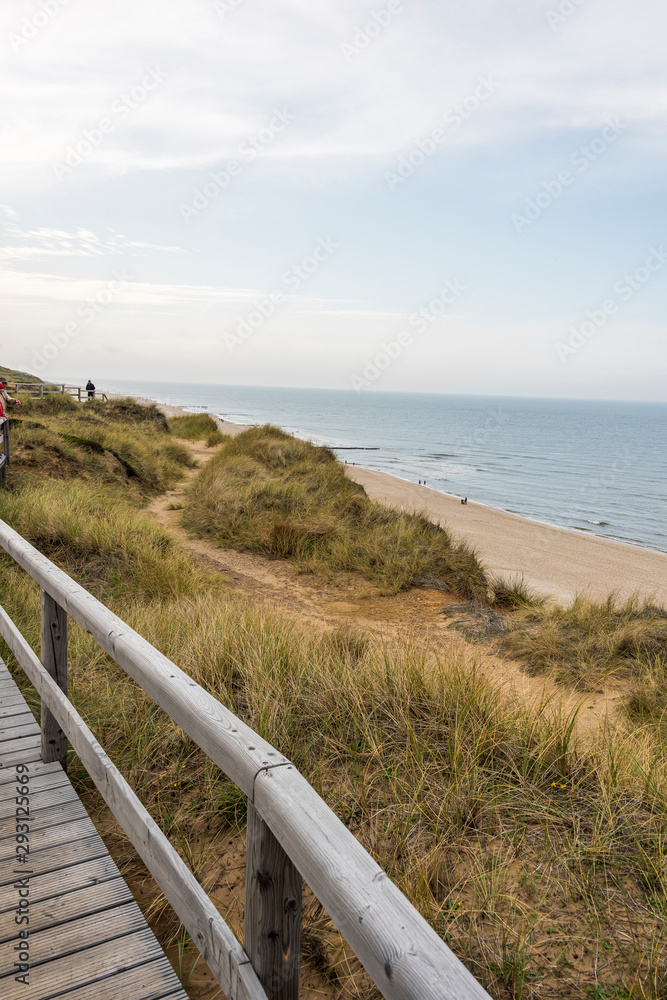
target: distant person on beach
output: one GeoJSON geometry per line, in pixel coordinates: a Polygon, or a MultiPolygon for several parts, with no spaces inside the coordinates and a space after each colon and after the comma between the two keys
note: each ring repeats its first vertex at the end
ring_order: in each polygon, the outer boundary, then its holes
{"type": "Polygon", "coordinates": [[[0,401],[3,413],[10,405],[14,405],[18,406],[21,405],[21,401],[10,397],[7,391],[7,381],[3,376],[0,380],[0,401]]]}
{"type": "Polygon", "coordinates": [[[461,499],[461,504],[467,504],[468,501],[466,496],[465,498],[461,499]]]}
{"type": "Polygon", "coordinates": [[[85,388],[88,394],[88,400],[94,399],[95,386],[89,378],[85,388]]]}

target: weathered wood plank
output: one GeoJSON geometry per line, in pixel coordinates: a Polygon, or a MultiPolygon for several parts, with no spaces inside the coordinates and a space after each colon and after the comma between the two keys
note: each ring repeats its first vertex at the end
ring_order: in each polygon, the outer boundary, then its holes
{"type": "MultiPolygon", "coordinates": [[[[30,869],[36,875],[60,871],[80,862],[93,860],[106,855],[107,849],[99,835],[93,833],[82,839],[67,840],[63,843],[50,845],[44,850],[30,850],[30,869]]],[[[16,862],[14,852],[4,860],[0,861],[0,887],[10,884],[15,880],[16,862]]]]}
{"type": "Polygon", "coordinates": [[[13,715],[0,719],[0,738],[11,738],[10,734],[5,737],[5,733],[9,734],[11,730],[31,726],[38,729],[37,723],[28,709],[20,714],[13,715]]]}
{"type": "Polygon", "coordinates": [[[270,1000],[298,1000],[301,944],[303,879],[253,805],[249,801],[247,815],[246,890],[244,933],[244,947],[270,1000]]]}
{"type": "Polygon", "coordinates": [[[4,699],[6,697],[11,697],[18,694],[21,694],[20,690],[18,686],[9,675],[0,677],[0,699],[4,699]]]}
{"type": "MultiPolygon", "coordinates": [[[[66,696],[68,689],[68,629],[67,614],[64,610],[50,594],[42,590],[41,597],[41,663],[66,696]]],[[[42,748],[42,759],[46,762],[58,761],[67,771],[67,739],[59,724],[42,699],[41,718],[42,748]]]]}
{"type": "Polygon", "coordinates": [[[32,749],[35,745],[39,745],[39,734],[31,734],[23,736],[18,740],[6,740],[0,743],[0,755],[6,756],[15,752],[20,752],[25,749],[32,749]]]}
{"type": "MultiPolygon", "coordinates": [[[[84,862],[38,876],[33,874],[30,877],[30,904],[59,897],[74,890],[96,886],[119,877],[120,873],[109,854],[101,858],[84,862]]],[[[10,912],[16,904],[11,888],[4,887],[0,903],[2,913],[10,912]]],[[[32,866],[26,866],[31,870],[32,866]]]]}
{"type": "Polygon", "coordinates": [[[187,1000],[187,996],[180,986],[173,988],[173,971],[167,959],[163,957],[138,967],[95,982],[93,984],[59,994],[57,1000],[187,1000]]]}
{"type": "MultiPolygon", "coordinates": [[[[68,781],[59,764],[44,764],[41,760],[29,764],[29,773],[32,781],[37,776],[52,774],[59,774],[63,776],[63,780],[68,781]]],[[[0,767],[0,788],[5,784],[15,783],[16,777],[16,769],[12,766],[7,767],[0,767]]],[[[4,793],[0,790],[0,795],[4,793]]]]}
{"type": "MultiPolygon", "coordinates": [[[[40,792],[52,789],[68,784],[68,778],[58,765],[57,771],[34,774],[29,771],[29,786],[32,792],[40,792]]],[[[0,776],[6,776],[7,780],[0,783],[0,801],[14,797],[17,784],[16,770],[8,767],[4,772],[0,772],[0,776]]]]}
{"type": "Polygon", "coordinates": [[[4,700],[0,703],[0,721],[5,722],[5,720],[15,717],[18,711],[24,711],[26,707],[26,701],[18,696],[17,697],[4,700]]]}
{"type": "MultiPolygon", "coordinates": [[[[78,819],[88,818],[81,801],[76,798],[64,804],[36,810],[30,812],[30,832],[31,844],[35,833],[42,829],[46,829],[78,819]]],[[[0,841],[14,837],[15,831],[15,817],[10,818],[0,819],[0,841]]]]}
{"type": "MultiPolygon", "coordinates": [[[[69,739],[75,751],[139,854],[155,878],[225,992],[239,1000],[266,1000],[266,996],[246,954],[230,929],[196,880],[93,735],[79,714],[41,664],[4,609],[0,608],[0,629],[5,640],[42,698],[69,739]]],[[[37,815],[48,812],[42,809],[37,815]]]]}
{"type": "Polygon", "coordinates": [[[24,749],[18,750],[13,750],[12,752],[0,753],[0,767],[14,766],[21,763],[31,763],[41,761],[41,749],[39,739],[35,746],[29,746],[24,749]]]}
{"type": "MultiPolygon", "coordinates": [[[[90,887],[69,892],[56,898],[51,898],[37,902],[31,902],[30,913],[30,932],[51,928],[57,935],[57,926],[80,917],[104,911],[133,901],[133,895],[119,874],[115,879],[90,887]]],[[[3,929],[0,937],[3,941],[16,936],[17,928],[13,921],[13,914],[9,913],[11,920],[9,930],[3,926],[3,920],[8,918],[0,916],[0,925],[3,929]]],[[[67,878],[67,871],[61,871],[62,878],[67,878]]]]}
{"type": "MultiPolygon", "coordinates": [[[[118,940],[117,953],[122,965],[124,953],[124,939],[126,935],[142,931],[146,928],[144,917],[134,901],[102,913],[83,916],[60,926],[56,930],[49,928],[30,934],[30,957],[31,973],[42,963],[49,963],[68,955],[81,954],[84,950],[111,941],[118,940]]],[[[14,968],[15,956],[14,946],[17,937],[0,946],[0,977],[10,974],[14,968]]],[[[73,958],[70,965],[79,965],[78,960],[73,958]]]]}
{"type": "MultiPolygon", "coordinates": [[[[34,790],[30,785],[30,793],[25,796],[15,796],[22,800],[27,798],[30,812],[30,825],[32,826],[32,816],[41,810],[71,802],[79,802],[79,799],[71,784],[61,784],[54,788],[50,788],[40,791],[34,790]]],[[[17,805],[14,794],[0,802],[0,821],[9,818],[15,819],[17,805]]],[[[14,791],[16,786],[7,786],[14,791]]]]}
{"type": "Polygon", "coordinates": [[[3,744],[10,743],[14,740],[35,735],[35,723],[29,720],[21,725],[14,726],[0,729],[0,745],[4,752],[10,752],[12,747],[7,747],[3,744]]]}
{"type": "Polygon", "coordinates": [[[63,993],[74,988],[90,984],[115,972],[120,972],[161,957],[162,953],[152,933],[147,929],[126,936],[120,941],[116,939],[87,949],[79,953],[75,962],[70,955],[31,968],[29,984],[16,983],[13,973],[0,979],[0,994],[4,1000],[41,1000],[45,997],[59,997],[63,993]]]}
{"type": "Polygon", "coordinates": [[[0,719],[3,719],[15,716],[18,709],[25,711],[26,707],[26,703],[24,698],[20,696],[14,696],[0,699],[0,719]]]}
{"type": "MultiPolygon", "coordinates": [[[[54,846],[67,844],[80,839],[87,839],[96,834],[96,829],[87,814],[84,818],[66,822],[53,827],[49,826],[37,831],[31,831],[30,839],[31,857],[36,853],[54,846]]],[[[15,846],[14,837],[0,841],[0,863],[15,857],[15,846]]]]}

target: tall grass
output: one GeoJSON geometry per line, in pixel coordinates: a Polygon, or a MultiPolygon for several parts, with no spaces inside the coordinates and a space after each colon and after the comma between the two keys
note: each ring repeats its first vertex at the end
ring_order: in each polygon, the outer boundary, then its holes
{"type": "Polygon", "coordinates": [[[667,611],[652,604],[635,598],[620,603],[613,594],[601,602],[579,594],[568,608],[550,604],[521,608],[508,622],[508,630],[501,640],[503,650],[525,661],[533,672],[551,670],[562,679],[591,687],[612,676],[638,677],[645,672],[645,663],[663,664],[667,657],[667,611]]]}
{"type": "Polygon", "coordinates": [[[44,398],[26,399],[20,410],[13,411],[11,421],[11,442],[14,473],[10,479],[10,488],[17,488],[25,477],[89,478],[96,481],[129,484],[141,493],[154,493],[166,489],[181,477],[184,469],[195,464],[188,449],[169,434],[165,417],[156,407],[140,405],[132,400],[92,401],[82,405],[65,395],[55,394],[44,398]]]}
{"type": "Polygon", "coordinates": [[[227,439],[223,448],[200,472],[188,490],[182,522],[194,532],[230,546],[262,553],[270,557],[291,559],[305,570],[329,575],[339,572],[358,572],[389,594],[422,582],[472,598],[486,597],[488,588],[485,573],[472,550],[421,515],[403,513],[370,501],[361,487],[347,478],[330,450],[293,438],[275,427],[264,426],[227,439]]]}
{"type": "MultiPolygon", "coordinates": [[[[663,975],[667,837],[665,759],[629,732],[609,731],[588,746],[575,739],[573,721],[548,703],[536,708],[506,704],[493,684],[460,655],[439,663],[408,649],[390,655],[377,641],[335,632],[322,637],[275,616],[266,618],[199,581],[188,596],[160,601],[113,596],[112,607],[299,766],[331,806],[495,997],[555,995],[574,998],[596,988],[632,990],[634,996],[656,997],[651,977],[663,975]]],[[[108,751],[177,846],[194,853],[215,882],[215,858],[205,850],[243,819],[244,799],[190,740],[94,646],[90,636],[73,628],[70,663],[73,698],[108,751]]],[[[346,976],[337,965],[335,936],[311,907],[306,928],[311,952],[316,939],[324,972],[337,969],[337,996],[368,997],[369,983],[353,961],[346,976]]],[[[33,642],[37,643],[39,594],[16,571],[3,567],[4,602],[33,642]]],[[[71,770],[85,788],[89,781],[74,762],[71,770]]]]}
{"type": "Polygon", "coordinates": [[[169,428],[175,436],[194,441],[204,440],[219,443],[223,438],[214,419],[208,414],[189,414],[171,418],[169,422],[169,428]]]}
{"type": "MultiPolygon", "coordinates": [[[[61,437],[72,430],[69,412],[42,418],[83,461],[82,474],[43,475],[18,456],[7,491],[0,493],[0,514],[298,765],[320,793],[496,999],[631,997],[664,1000],[666,987],[667,843],[667,743],[653,725],[608,727],[584,741],[576,735],[576,718],[547,703],[537,706],[508,702],[468,655],[455,648],[441,660],[418,649],[387,650],[376,638],[337,629],[322,635],[278,616],[259,613],[194,562],[141,509],[154,487],[149,481],[106,481],[95,463],[100,455],[61,437]]],[[[168,836],[210,889],[219,881],[221,840],[235,837],[244,817],[245,798],[78,625],[70,629],[70,696],[168,836]]],[[[250,510],[262,518],[262,498],[288,497],[284,517],[302,509],[313,518],[322,499],[326,517],[338,510],[325,486],[344,490],[328,456],[272,433],[258,432],[251,442],[254,458],[242,447],[212,459],[212,482],[239,489],[250,510]]],[[[312,899],[307,899],[304,949],[310,969],[318,971],[325,996],[366,999],[377,994],[312,899]]],[[[39,644],[39,588],[6,556],[0,558],[1,601],[35,649],[39,644]]],[[[360,506],[350,517],[349,531],[380,529],[355,488],[342,497],[360,506]]],[[[98,810],[100,802],[76,759],[70,771],[88,806],[98,810]]],[[[159,900],[151,910],[163,941],[175,933],[159,900]]],[[[125,869],[134,864],[128,844],[114,835],[114,852],[125,869]]],[[[170,441],[167,432],[130,424],[138,437],[170,441]]],[[[594,635],[605,630],[602,616],[577,610],[594,635]]],[[[620,629],[648,621],[639,608],[618,621],[620,629]]],[[[399,521],[400,530],[422,539],[420,523],[399,521]]],[[[394,522],[382,520],[385,542],[400,533],[394,522]]],[[[432,549],[450,559],[447,543],[438,534],[432,549]]],[[[244,511],[237,511],[240,525],[250,531],[244,511]]],[[[169,482],[167,457],[159,481],[169,482]]],[[[535,623],[553,621],[547,609],[535,623]]],[[[27,683],[7,656],[24,689],[27,683]]]]}

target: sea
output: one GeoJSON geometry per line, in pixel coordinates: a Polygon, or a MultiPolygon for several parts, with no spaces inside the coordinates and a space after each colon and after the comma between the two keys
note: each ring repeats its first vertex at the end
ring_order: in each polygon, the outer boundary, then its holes
{"type": "Polygon", "coordinates": [[[242,425],[272,423],[297,436],[332,448],[341,461],[381,471],[414,483],[423,482],[432,489],[542,522],[667,552],[667,403],[625,402],[339,390],[239,386],[118,380],[107,380],[97,387],[183,407],[194,412],[208,412],[242,425]]]}

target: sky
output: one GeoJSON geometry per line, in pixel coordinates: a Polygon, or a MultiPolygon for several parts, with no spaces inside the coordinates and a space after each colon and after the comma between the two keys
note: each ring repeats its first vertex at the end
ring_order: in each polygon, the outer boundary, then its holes
{"type": "Polygon", "coordinates": [[[432,0],[189,0],[5,0],[0,15],[2,123],[0,211],[0,363],[54,379],[119,379],[560,397],[667,400],[665,313],[667,240],[664,161],[667,150],[667,65],[664,55],[664,6],[656,0],[472,0],[455,6],[432,0]]]}

